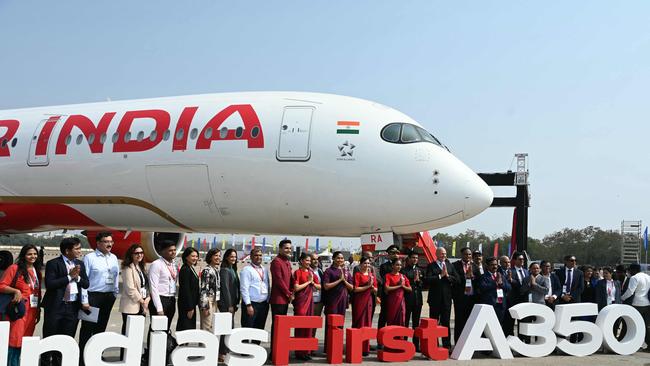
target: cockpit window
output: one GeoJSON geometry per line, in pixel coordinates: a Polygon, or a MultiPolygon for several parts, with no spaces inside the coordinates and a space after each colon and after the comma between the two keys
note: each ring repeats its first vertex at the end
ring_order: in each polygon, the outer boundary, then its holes
{"type": "Polygon", "coordinates": [[[440,141],[421,127],[406,123],[391,123],[384,127],[381,132],[382,139],[388,142],[406,144],[406,143],[427,142],[444,147],[440,141]]]}
{"type": "Polygon", "coordinates": [[[409,143],[414,142],[421,141],[421,139],[415,127],[415,126],[407,124],[403,124],[400,136],[400,141],[403,143],[409,143]]]}
{"type": "Polygon", "coordinates": [[[400,124],[390,124],[383,129],[381,135],[383,139],[389,142],[397,142],[399,141],[401,126],[400,124]]]}

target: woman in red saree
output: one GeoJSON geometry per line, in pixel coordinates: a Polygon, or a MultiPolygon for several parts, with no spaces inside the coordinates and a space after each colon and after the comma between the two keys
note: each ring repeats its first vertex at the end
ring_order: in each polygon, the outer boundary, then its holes
{"type": "MultiPolygon", "coordinates": [[[[320,290],[320,285],[317,276],[314,276],[310,267],[311,261],[311,257],[308,253],[303,252],[300,257],[300,268],[293,273],[292,279],[294,299],[293,302],[294,316],[309,316],[313,315],[313,289],[320,290]]],[[[310,338],[312,335],[312,329],[295,328],[295,338],[310,338]]],[[[310,351],[295,351],[296,358],[302,360],[311,360],[310,351]]]]}
{"type": "Polygon", "coordinates": [[[392,269],[391,273],[386,274],[384,288],[386,295],[386,307],[387,305],[386,317],[387,325],[392,325],[405,326],[405,302],[404,291],[412,291],[408,278],[399,272],[402,270],[402,263],[400,259],[395,259],[392,264],[392,269]]]}
{"type": "MultiPolygon", "coordinates": [[[[373,303],[373,298],[377,293],[377,282],[370,268],[370,259],[367,257],[363,257],[360,262],[359,266],[360,270],[354,275],[354,285],[352,307],[352,328],[372,327],[373,303]]],[[[370,349],[368,340],[363,343],[363,356],[368,355],[370,349]]]]}

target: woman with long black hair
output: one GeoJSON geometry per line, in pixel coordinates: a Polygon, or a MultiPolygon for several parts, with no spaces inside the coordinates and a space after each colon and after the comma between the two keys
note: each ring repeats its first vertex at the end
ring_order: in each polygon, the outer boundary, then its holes
{"type": "Polygon", "coordinates": [[[183,264],[179,272],[179,276],[178,317],[176,330],[179,331],[190,329],[196,329],[196,310],[199,303],[199,277],[195,268],[199,258],[199,253],[195,248],[189,247],[184,250],[182,257],[183,264]]]}
{"type": "Polygon", "coordinates": [[[9,348],[8,353],[8,366],[18,366],[20,362],[20,356],[23,337],[33,335],[36,324],[40,319],[41,282],[42,284],[40,260],[38,262],[38,250],[36,246],[29,244],[22,247],[15,264],[8,267],[4,273],[0,282],[0,293],[13,295],[12,303],[16,303],[23,302],[25,309],[25,314],[20,318],[10,320],[9,348]]]}
{"type": "MultiPolygon", "coordinates": [[[[237,270],[237,250],[230,248],[225,251],[220,269],[220,288],[220,299],[218,303],[219,312],[230,312],[232,316],[232,323],[234,327],[234,315],[238,308],[238,305],[240,301],[240,285],[237,270]]],[[[223,362],[224,355],[228,352],[223,341],[224,337],[221,337],[221,344],[219,350],[219,362],[223,362]]]]}
{"type": "Polygon", "coordinates": [[[127,315],[146,315],[150,299],[148,284],[148,277],[145,269],[144,260],[144,248],[139,244],[133,244],[127,250],[121,265],[122,286],[120,300],[119,309],[122,314],[123,323],[122,326],[122,334],[125,334],[126,324],[127,315]]]}

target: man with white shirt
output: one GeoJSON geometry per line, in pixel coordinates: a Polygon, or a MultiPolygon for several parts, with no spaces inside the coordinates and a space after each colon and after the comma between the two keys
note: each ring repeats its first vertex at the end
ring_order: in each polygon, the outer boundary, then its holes
{"type": "Polygon", "coordinates": [[[95,323],[87,321],[82,321],[79,337],[80,352],[83,352],[86,343],[94,334],[105,332],[116,297],[119,292],[118,280],[119,272],[119,265],[117,257],[111,253],[113,244],[112,233],[108,232],[99,232],[96,236],[96,250],[84,256],[83,260],[85,268],[89,281],[89,286],[87,290],[82,291],[82,304],[99,309],[98,321],[95,323]]]}
{"type": "Polygon", "coordinates": [[[639,263],[629,265],[629,271],[631,276],[629,280],[629,284],[627,289],[621,298],[624,301],[633,296],[632,306],[642,315],[646,326],[645,341],[648,346],[647,350],[650,349],[650,329],[648,329],[650,322],[650,301],[648,298],[648,293],[650,289],[650,276],[642,272],[639,263]]]}
{"type": "Polygon", "coordinates": [[[153,262],[150,266],[148,275],[149,279],[151,298],[149,305],[151,315],[163,315],[167,317],[168,321],[168,329],[175,314],[176,308],[175,296],[176,294],[176,281],[178,274],[178,268],[174,261],[176,254],[176,246],[173,241],[167,240],[162,243],[159,253],[162,257],[153,262]]]}
{"type": "Polygon", "coordinates": [[[264,329],[269,309],[270,277],[268,270],[262,266],[263,254],[261,248],[253,248],[250,253],[251,264],[243,268],[240,274],[240,291],[242,300],[241,323],[241,327],[264,329]]]}

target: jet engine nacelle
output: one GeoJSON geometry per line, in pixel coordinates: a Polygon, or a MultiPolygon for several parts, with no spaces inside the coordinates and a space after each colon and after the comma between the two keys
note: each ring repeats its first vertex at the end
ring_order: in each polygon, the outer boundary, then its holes
{"type": "MultiPolygon", "coordinates": [[[[113,230],[105,230],[111,232],[114,243],[111,252],[116,255],[119,259],[123,259],[126,252],[131,245],[136,244],[140,244],[144,248],[145,254],[145,261],[152,262],[160,257],[159,252],[160,246],[165,240],[170,240],[176,243],[177,251],[182,249],[185,236],[185,233],[170,233],[148,232],[129,232],[113,230]]],[[[85,231],[83,233],[87,238],[91,248],[96,249],[96,235],[99,231],[85,231]]]]}

